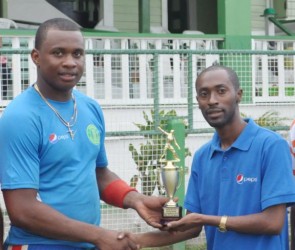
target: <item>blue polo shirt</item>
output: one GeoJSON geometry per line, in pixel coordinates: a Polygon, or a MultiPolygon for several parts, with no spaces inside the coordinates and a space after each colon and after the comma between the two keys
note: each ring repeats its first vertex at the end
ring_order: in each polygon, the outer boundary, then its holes
{"type": "MultiPolygon", "coordinates": [[[[285,204],[289,205],[295,201],[295,184],[292,174],[292,169],[290,153],[287,141],[283,139],[280,135],[267,129],[258,126],[253,120],[249,119],[247,125],[234,143],[226,150],[221,149],[220,138],[216,132],[211,141],[204,145],[195,153],[192,165],[191,175],[185,201],[185,207],[188,211],[210,215],[219,215],[238,216],[258,213],[271,206],[279,204],[285,204]]],[[[287,213],[284,227],[280,235],[259,235],[243,234],[232,231],[224,233],[219,232],[217,227],[209,226],[205,226],[208,250],[259,250],[263,249],[274,250],[288,249],[288,230],[287,213]]]]}

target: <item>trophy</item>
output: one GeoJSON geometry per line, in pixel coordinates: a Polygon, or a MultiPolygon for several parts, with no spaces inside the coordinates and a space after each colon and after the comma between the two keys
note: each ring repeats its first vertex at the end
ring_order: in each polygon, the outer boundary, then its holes
{"type": "Polygon", "coordinates": [[[179,167],[174,165],[175,162],[179,162],[180,161],[172,144],[173,142],[177,148],[180,149],[179,145],[178,145],[174,136],[174,130],[171,130],[168,134],[168,132],[159,127],[157,128],[167,136],[164,151],[159,160],[160,162],[165,163],[160,169],[160,173],[162,181],[163,186],[169,199],[162,209],[162,218],[161,223],[164,225],[170,221],[179,220],[182,216],[182,207],[177,204],[173,199],[175,193],[179,186],[180,181],[179,180],[179,167]],[[173,159],[167,159],[171,157],[173,159]],[[170,153],[168,156],[168,151],[170,153]]]}

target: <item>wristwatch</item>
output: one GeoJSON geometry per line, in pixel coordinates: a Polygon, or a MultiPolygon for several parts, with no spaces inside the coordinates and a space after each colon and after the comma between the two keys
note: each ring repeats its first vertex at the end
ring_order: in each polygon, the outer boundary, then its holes
{"type": "Polygon", "coordinates": [[[218,227],[219,231],[224,233],[225,232],[227,231],[226,227],[226,223],[228,218],[228,216],[222,216],[218,227]]]}

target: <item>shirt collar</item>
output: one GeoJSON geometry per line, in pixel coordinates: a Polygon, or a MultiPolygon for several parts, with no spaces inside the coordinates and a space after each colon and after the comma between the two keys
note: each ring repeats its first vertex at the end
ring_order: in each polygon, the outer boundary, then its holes
{"type": "MultiPolygon", "coordinates": [[[[234,148],[238,149],[242,151],[247,151],[250,147],[254,139],[256,134],[259,127],[252,119],[246,119],[244,120],[248,123],[247,124],[241,133],[231,146],[227,149],[225,150],[228,151],[234,148]]],[[[220,146],[221,144],[219,135],[215,132],[212,139],[210,154],[210,158],[212,158],[214,154],[215,151],[224,151],[220,146]]]]}

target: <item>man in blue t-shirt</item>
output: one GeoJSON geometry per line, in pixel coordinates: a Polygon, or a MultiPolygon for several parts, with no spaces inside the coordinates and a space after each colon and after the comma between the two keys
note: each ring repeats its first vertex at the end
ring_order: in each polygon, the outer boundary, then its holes
{"type": "Polygon", "coordinates": [[[128,233],[117,232],[100,227],[100,198],[107,203],[118,207],[135,209],[142,218],[149,224],[157,228],[161,228],[160,220],[162,207],[168,199],[144,196],[129,186],[107,167],[108,163],[105,150],[105,127],[103,113],[97,102],[84,95],[74,88],[82,76],[85,62],[84,39],[78,26],[67,19],[55,18],[42,23],[37,31],[35,39],[35,47],[31,53],[31,57],[37,68],[37,81],[11,102],[5,110],[0,120],[0,146],[1,186],[11,225],[5,244],[5,249],[48,250],[71,250],[94,249],[113,250],[138,249],[137,243],[131,240],[128,233]]]}
{"type": "Polygon", "coordinates": [[[259,250],[263,249],[272,250],[289,250],[287,207],[295,202],[295,185],[292,174],[292,166],[288,143],[278,134],[267,129],[260,127],[251,119],[242,119],[239,110],[239,104],[242,98],[242,92],[237,75],[231,68],[218,65],[214,65],[201,72],[196,81],[196,88],[198,105],[205,119],[216,131],[211,141],[202,146],[195,154],[192,165],[190,178],[185,200],[185,206],[188,214],[178,221],[174,221],[167,224],[167,229],[174,232],[173,238],[168,232],[152,232],[137,236],[135,240],[145,247],[150,247],[170,244],[197,236],[204,226],[208,250],[259,250]]]}

